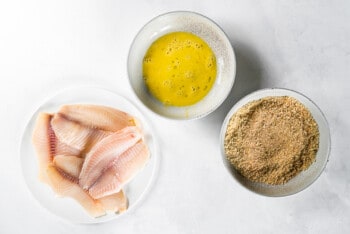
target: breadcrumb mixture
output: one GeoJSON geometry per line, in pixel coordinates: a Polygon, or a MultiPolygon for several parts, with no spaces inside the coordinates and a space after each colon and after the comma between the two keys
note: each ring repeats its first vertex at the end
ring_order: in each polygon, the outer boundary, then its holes
{"type": "Polygon", "coordinates": [[[238,172],[251,181],[263,183],[271,185],[279,185],[287,182],[302,171],[307,169],[315,160],[319,145],[319,133],[318,126],[311,114],[304,105],[294,98],[287,96],[269,97],[250,102],[242,107],[231,117],[226,131],[224,143],[226,157],[238,172]]]}

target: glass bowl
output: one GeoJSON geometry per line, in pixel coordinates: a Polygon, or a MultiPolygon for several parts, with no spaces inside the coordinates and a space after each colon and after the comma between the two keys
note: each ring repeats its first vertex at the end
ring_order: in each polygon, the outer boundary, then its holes
{"type": "Polygon", "coordinates": [[[159,16],[153,19],[142,28],[136,36],[131,46],[128,57],[127,66],[129,81],[134,92],[144,105],[154,112],[162,116],[173,119],[194,119],[203,117],[215,110],[227,97],[234,83],[236,71],[236,62],[234,52],[229,40],[224,32],[215,22],[204,16],[193,12],[183,11],[171,12],[159,16]],[[215,83],[209,93],[200,101],[193,105],[181,107],[169,106],[164,105],[152,96],[148,91],[143,80],[142,67],[143,59],[148,49],[153,42],[160,37],[169,33],[178,31],[189,32],[198,36],[204,40],[211,48],[216,56],[217,66],[217,74],[215,83]]]}
{"type": "Polygon", "coordinates": [[[41,205],[52,213],[70,222],[77,223],[98,223],[108,221],[120,217],[134,209],[142,200],[149,190],[154,179],[158,164],[159,157],[157,153],[157,142],[149,122],[146,118],[143,113],[124,97],[110,91],[104,89],[93,87],[76,87],[63,90],[54,96],[45,101],[32,115],[23,133],[20,151],[20,158],[23,177],[30,191],[34,197],[41,205]],[[94,218],[89,215],[78,202],[68,197],[57,197],[49,186],[39,181],[38,176],[38,170],[37,158],[31,141],[33,129],[38,113],[43,112],[56,112],[62,104],[79,104],[92,104],[110,106],[129,113],[139,119],[145,135],[145,140],[149,148],[151,155],[149,160],[146,165],[138,175],[129,183],[123,188],[128,200],[129,206],[127,210],[121,214],[109,213],[106,215],[98,218],[94,218]]]}
{"type": "Polygon", "coordinates": [[[314,102],[302,94],[291,90],[285,89],[273,88],[271,89],[264,89],[256,91],[244,97],[234,105],[227,115],[222,126],[220,136],[220,142],[221,154],[224,165],[234,180],[235,180],[249,190],[262,195],[276,197],[291,195],[303,190],[312,184],[320,175],[324,169],[328,161],[331,146],[330,141],[330,131],[326,119],[324,115],[314,102]],[[319,148],[316,157],[316,159],[307,170],[303,171],[286,183],[282,185],[269,185],[250,181],[238,173],[226,158],[224,147],[224,140],[227,127],[230,119],[236,111],[249,102],[269,96],[289,96],[294,98],[301,102],[311,113],[318,125],[320,134],[319,143],[319,148]]]}

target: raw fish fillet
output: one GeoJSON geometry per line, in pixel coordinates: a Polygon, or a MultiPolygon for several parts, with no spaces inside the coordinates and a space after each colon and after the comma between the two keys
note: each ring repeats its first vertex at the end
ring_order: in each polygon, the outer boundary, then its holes
{"type": "Polygon", "coordinates": [[[50,123],[52,116],[49,114],[43,113],[39,113],[39,114],[36,120],[32,137],[32,141],[35,149],[39,165],[39,179],[43,182],[47,181],[46,170],[47,166],[51,163],[54,155],[55,141],[55,137],[50,125],[50,123]]]}
{"type": "Polygon", "coordinates": [[[87,155],[84,162],[81,173],[79,177],[80,185],[85,189],[89,189],[110,165],[110,163],[120,156],[123,153],[141,139],[142,135],[140,131],[137,127],[133,126],[129,126],[104,138],[95,145],[87,155]]]}
{"type": "Polygon", "coordinates": [[[144,166],[149,158],[150,154],[148,148],[144,142],[140,141],[132,147],[130,148],[118,157],[115,157],[115,159],[98,179],[89,190],[90,195],[94,198],[97,199],[114,193],[119,192],[123,185],[124,185],[134,177],[144,166]]]}
{"type": "Polygon", "coordinates": [[[56,155],[53,160],[54,165],[58,168],[71,176],[76,178],[78,180],[84,160],[85,159],[74,156],[60,155],[56,155]]]}
{"type": "Polygon", "coordinates": [[[78,202],[85,208],[88,213],[94,217],[98,217],[104,215],[105,215],[105,211],[102,205],[97,201],[90,197],[88,193],[81,188],[76,182],[74,178],[53,166],[52,164],[47,167],[47,174],[49,183],[54,192],[61,196],[74,198],[78,202]]]}
{"type": "Polygon", "coordinates": [[[103,197],[99,199],[98,200],[107,212],[108,211],[117,212],[121,213],[125,211],[126,211],[128,204],[127,198],[122,190],[120,192],[112,194],[108,196],[103,197]]]}
{"type": "Polygon", "coordinates": [[[73,147],[66,144],[62,142],[55,136],[55,155],[64,155],[77,156],[81,156],[82,151],[74,148],[73,147]]]}
{"type": "MultiPolygon", "coordinates": [[[[85,159],[74,156],[60,155],[56,155],[53,160],[55,167],[73,177],[72,181],[78,182],[79,175],[84,161],[84,160],[85,159]]],[[[124,212],[127,208],[127,199],[123,191],[121,190],[120,192],[98,199],[98,202],[101,204],[105,211],[120,212],[124,212]]]]}
{"type": "Polygon", "coordinates": [[[111,132],[102,131],[102,130],[95,129],[82,125],[77,122],[72,121],[66,118],[60,114],[55,114],[51,121],[51,126],[54,131],[56,136],[61,142],[74,148],[81,151],[85,151],[85,152],[89,151],[91,147],[105,137],[111,134],[111,132]]]}
{"type": "Polygon", "coordinates": [[[37,155],[39,166],[39,176],[40,180],[47,183],[58,195],[72,198],[82,205],[88,213],[94,217],[105,215],[106,211],[119,212],[124,212],[128,206],[127,198],[121,188],[126,183],[143,167],[149,156],[148,148],[142,141],[143,134],[138,121],[127,113],[109,107],[90,105],[67,105],[61,107],[58,113],[53,114],[39,113],[34,128],[32,139],[37,155]],[[110,177],[111,181],[104,180],[117,171],[121,174],[115,175],[119,183],[114,183],[115,177],[110,177]],[[115,185],[113,189],[105,188],[107,183],[115,185]],[[96,192],[96,199],[91,196],[90,191],[96,192]]]}
{"type": "Polygon", "coordinates": [[[74,105],[65,105],[60,108],[59,113],[66,117],[68,119],[79,123],[86,126],[95,128],[106,131],[111,131],[115,132],[127,126],[137,125],[136,124],[134,117],[122,111],[112,108],[104,106],[93,105],[81,104],[74,105]]]}

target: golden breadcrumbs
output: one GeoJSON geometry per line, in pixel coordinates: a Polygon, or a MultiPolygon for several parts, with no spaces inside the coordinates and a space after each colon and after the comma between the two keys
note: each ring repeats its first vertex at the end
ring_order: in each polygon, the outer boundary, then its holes
{"type": "Polygon", "coordinates": [[[318,126],[311,114],[306,107],[294,98],[286,96],[281,97],[268,97],[258,100],[250,102],[242,107],[231,117],[226,131],[224,143],[226,157],[238,172],[251,181],[274,185],[284,184],[301,172],[306,169],[314,162],[319,145],[319,135],[318,126]]]}

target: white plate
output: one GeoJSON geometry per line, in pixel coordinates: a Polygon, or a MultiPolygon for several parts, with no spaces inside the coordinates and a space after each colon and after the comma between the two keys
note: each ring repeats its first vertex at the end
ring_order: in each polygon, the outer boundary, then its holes
{"type": "Polygon", "coordinates": [[[130,101],[119,95],[104,89],[92,87],[77,87],[67,89],[50,98],[38,108],[32,116],[25,129],[22,139],[20,151],[20,158],[24,179],[29,189],[33,195],[41,205],[54,214],[71,222],[78,223],[96,223],[103,222],[117,218],[135,208],[146,194],[149,190],[154,179],[158,164],[157,145],[156,139],[148,122],[144,115],[130,101]],[[76,103],[95,104],[113,107],[126,112],[138,118],[142,125],[145,135],[145,140],[150,149],[151,157],[144,169],[129,183],[125,186],[124,190],[128,198],[129,203],[129,207],[127,211],[121,214],[110,213],[102,217],[96,218],[91,217],[75,200],[65,197],[57,197],[48,185],[41,183],[38,179],[38,169],[37,160],[32,142],[32,133],[36,118],[39,112],[56,112],[61,105],[68,104],[78,104],[76,103]]]}
{"type": "Polygon", "coordinates": [[[324,169],[328,161],[330,150],[330,133],[328,125],[324,115],[314,102],[305,96],[293,90],[272,88],[273,89],[265,89],[259,90],[248,95],[235,104],[227,115],[222,126],[220,137],[221,151],[222,159],[226,168],[235,180],[248,189],[254,192],[262,195],[275,197],[280,196],[285,196],[294,194],[303,190],[313,183],[320,175],[324,169]],[[311,113],[318,125],[320,135],[319,142],[319,149],[316,156],[316,161],[306,170],[302,172],[285,184],[283,185],[268,185],[260,183],[252,182],[239,174],[229,162],[226,157],[224,149],[224,139],[228,123],[231,117],[236,111],[249,102],[269,96],[289,96],[294,98],[301,102],[311,113]]]}

